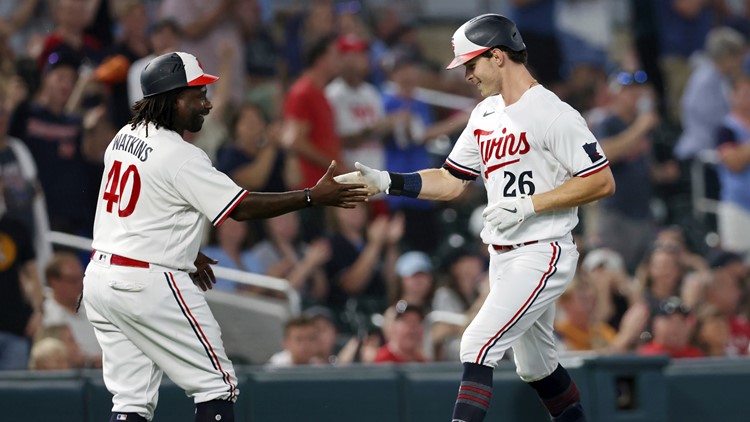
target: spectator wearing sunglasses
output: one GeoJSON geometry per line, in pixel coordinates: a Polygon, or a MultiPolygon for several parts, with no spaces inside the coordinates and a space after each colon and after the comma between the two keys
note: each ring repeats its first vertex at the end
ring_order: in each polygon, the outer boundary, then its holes
{"type": "Polygon", "coordinates": [[[594,125],[593,132],[600,141],[603,151],[608,158],[618,188],[614,195],[601,200],[599,222],[594,243],[615,251],[623,257],[627,271],[632,275],[653,240],[654,220],[650,211],[652,184],[677,178],[678,170],[675,162],[656,163],[652,153],[653,130],[660,124],[659,116],[655,109],[653,92],[648,83],[648,76],[642,69],[632,72],[617,72],[610,76],[609,89],[612,100],[602,119],[594,125]]]}

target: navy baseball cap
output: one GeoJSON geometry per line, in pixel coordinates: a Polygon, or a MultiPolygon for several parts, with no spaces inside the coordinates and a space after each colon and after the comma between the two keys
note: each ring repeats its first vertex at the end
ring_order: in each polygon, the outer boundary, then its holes
{"type": "Polygon", "coordinates": [[[151,60],[142,71],[140,79],[142,91],[145,98],[180,88],[208,85],[219,79],[216,75],[205,74],[197,58],[191,54],[183,52],[172,52],[157,57],[151,60]]]}

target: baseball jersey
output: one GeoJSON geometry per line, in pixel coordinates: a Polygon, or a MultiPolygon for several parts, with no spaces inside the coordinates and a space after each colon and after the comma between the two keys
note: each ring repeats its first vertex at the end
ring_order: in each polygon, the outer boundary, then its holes
{"type": "MultiPolygon", "coordinates": [[[[371,127],[385,115],[380,93],[371,84],[364,82],[355,88],[349,85],[341,78],[337,78],[326,87],[325,93],[334,111],[336,131],[339,136],[349,136],[359,133],[365,129],[371,127]]],[[[342,153],[344,161],[350,164],[357,161],[373,168],[384,168],[385,160],[383,146],[381,140],[376,137],[372,137],[354,148],[343,148],[342,153]]]]}
{"type": "MultiPolygon", "coordinates": [[[[502,199],[543,193],[552,190],[573,177],[586,177],[608,167],[608,162],[595,138],[578,112],[540,84],[526,91],[516,103],[506,106],[501,95],[489,96],[475,107],[468,123],[445,162],[444,167],[457,177],[471,180],[481,176],[487,189],[488,203],[492,204],[502,199]]],[[[536,214],[519,224],[500,232],[485,224],[480,236],[486,244],[507,245],[562,237],[570,232],[578,222],[577,207],[536,214]]]]}
{"type": "Polygon", "coordinates": [[[200,149],[186,142],[175,132],[149,124],[147,137],[145,125],[140,124],[133,131],[128,124],[120,130],[108,146],[104,158],[105,167],[100,187],[94,224],[93,249],[180,270],[195,271],[194,261],[198,253],[206,218],[215,226],[220,225],[247,194],[226,175],[213,168],[208,156],[200,149]]]}

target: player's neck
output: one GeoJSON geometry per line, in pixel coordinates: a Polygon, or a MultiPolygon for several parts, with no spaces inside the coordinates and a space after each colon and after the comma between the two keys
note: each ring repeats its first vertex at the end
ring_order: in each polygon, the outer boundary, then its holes
{"type": "Polygon", "coordinates": [[[500,92],[507,107],[508,106],[513,104],[520,100],[524,93],[538,84],[538,83],[524,67],[522,67],[515,70],[511,71],[504,77],[500,92]]]}

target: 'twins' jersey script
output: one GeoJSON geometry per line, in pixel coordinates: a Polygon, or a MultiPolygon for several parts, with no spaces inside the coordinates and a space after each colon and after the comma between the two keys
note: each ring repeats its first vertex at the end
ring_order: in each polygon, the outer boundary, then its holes
{"type": "Polygon", "coordinates": [[[221,224],[247,193],[224,174],[215,169],[206,154],[198,148],[184,141],[178,133],[149,124],[147,137],[144,124],[131,131],[129,124],[120,130],[108,146],[104,158],[105,167],[100,187],[94,224],[93,249],[176,269],[195,271],[194,262],[199,249],[206,218],[215,226],[221,224]]]}
{"type": "MultiPolygon", "coordinates": [[[[466,127],[446,160],[445,166],[454,172],[470,178],[482,177],[486,186],[489,205],[502,199],[543,193],[554,189],[573,177],[585,177],[604,169],[609,164],[599,144],[578,112],[562,101],[554,93],[539,85],[528,89],[517,102],[506,107],[500,95],[489,97],[476,106],[466,127]]],[[[578,223],[577,208],[540,213],[527,219],[522,223],[500,233],[486,224],[481,234],[484,243],[503,245],[558,238],[568,234],[578,223]]]]}

